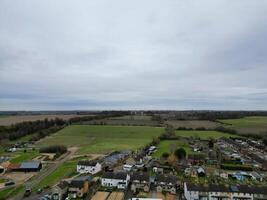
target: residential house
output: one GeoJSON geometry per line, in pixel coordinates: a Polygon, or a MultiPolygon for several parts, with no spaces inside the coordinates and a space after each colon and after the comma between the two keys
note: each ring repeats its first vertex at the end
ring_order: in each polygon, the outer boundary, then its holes
{"type": "Polygon", "coordinates": [[[126,189],[128,187],[130,180],[130,175],[125,172],[108,172],[104,173],[101,179],[101,185],[105,187],[114,187],[120,189],[126,189]]]}
{"type": "Polygon", "coordinates": [[[254,171],[249,174],[252,180],[261,181],[259,182],[263,181],[263,176],[262,176],[258,173],[254,171]]]}
{"type": "Polygon", "coordinates": [[[262,170],[267,171],[267,160],[266,160],[262,162],[262,170]]]}
{"type": "Polygon", "coordinates": [[[205,155],[203,154],[189,154],[187,160],[188,160],[188,164],[189,163],[192,165],[200,165],[204,164],[205,160],[205,155]]]}
{"type": "Polygon", "coordinates": [[[176,194],[177,185],[177,181],[178,181],[176,176],[172,175],[157,174],[155,178],[155,183],[157,192],[170,192],[172,194],[176,194]]]}
{"type": "Polygon", "coordinates": [[[97,161],[90,160],[92,161],[90,161],[84,160],[80,161],[79,161],[77,165],[77,172],[82,174],[87,173],[92,174],[92,175],[96,174],[102,170],[102,165],[97,161]]]}
{"type": "Polygon", "coordinates": [[[71,198],[79,198],[84,197],[87,192],[88,192],[92,178],[91,176],[82,176],[84,177],[79,177],[72,180],[70,183],[68,191],[68,196],[71,198]]]}
{"type": "Polygon", "coordinates": [[[64,181],[61,181],[60,183],[53,187],[52,188],[52,192],[51,199],[54,200],[61,200],[66,199],[68,191],[68,182],[64,181]]]}
{"type": "Polygon", "coordinates": [[[138,172],[134,172],[131,177],[131,190],[135,193],[140,190],[145,192],[149,192],[150,188],[150,177],[148,173],[138,172]]]}
{"type": "Polygon", "coordinates": [[[126,171],[131,171],[132,170],[134,166],[133,165],[125,164],[123,166],[123,170],[126,171]]]}
{"type": "Polygon", "coordinates": [[[186,200],[262,200],[267,199],[267,186],[261,187],[263,186],[258,186],[236,185],[227,186],[221,185],[204,185],[188,183],[184,183],[184,195],[186,200]]]}

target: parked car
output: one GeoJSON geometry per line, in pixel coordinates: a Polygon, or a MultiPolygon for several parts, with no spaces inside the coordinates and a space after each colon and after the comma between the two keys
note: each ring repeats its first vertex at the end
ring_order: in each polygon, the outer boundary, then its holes
{"type": "Polygon", "coordinates": [[[37,191],[37,194],[41,194],[43,191],[42,187],[41,189],[40,187],[37,191]]]}
{"type": "Polygon", "coordinates": [[[26,190],[24,194],[24,197],[29,197],[31,194],[32,190],[29,188],[27,189],[26,190]]]}
{"type": "Polygon", "coordinates": [[[5,183],[5,186],[8,186],[15,185],[15,182],[13,181],[9,181],[5,183]]]}

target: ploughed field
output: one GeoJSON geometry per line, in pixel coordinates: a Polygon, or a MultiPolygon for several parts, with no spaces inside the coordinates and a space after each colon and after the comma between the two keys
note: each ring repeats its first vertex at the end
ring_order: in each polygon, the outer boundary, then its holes
{"type": "Polygon", "coordinates": [[[100,126],[94,125],[71,125],[48,137],[42,140],[38,144],[38,146],[56,145],[60,144],[68,146],[68,147],[73,146],[79,147],[80,149],[79,153],[106,153],[117,150],[134,150],[144,146],[152,141],[152,139],[157,137],[164,132],[163,128],[156,127],[140,126],[112,126],[104,125],[100,126]]]}
{"type": "Polygon", "coordinates": [[[89,115],[80,115],[72,114],[66,115],[60,114],[58,115],[27,115],[9,116],[4,116],[0,117],[0,126],[8,126],[13,124],[20,123],[26,121],[32,121],[43,120],[47,118],[48,119],[52,119],[59,118],[65,120],[67,120],[71,118],[78,117],[87,116],[89,115]]]}

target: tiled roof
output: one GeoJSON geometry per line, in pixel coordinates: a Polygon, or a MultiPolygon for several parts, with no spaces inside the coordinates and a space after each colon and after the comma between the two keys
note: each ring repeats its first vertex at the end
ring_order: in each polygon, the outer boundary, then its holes
{"type": "Polygon", "coordinates": [[[126,180],[127,174],[128,173],[122,172],[116,172],[118,173],[111,172],[107,172],[103,174],[102,178],[109,179],[125,180],[126,180]]]}
{"type": "Polygon", "coordinates": [[[96,166],[98,162],[97,161],[89,160],[82,160],[78,162],[78,165],[87,166],[92,166],[92,167],[96,166]]]}

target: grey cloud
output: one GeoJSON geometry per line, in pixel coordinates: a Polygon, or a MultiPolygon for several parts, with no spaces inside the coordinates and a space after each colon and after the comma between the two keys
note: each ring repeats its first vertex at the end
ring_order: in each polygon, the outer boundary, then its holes
{"type": "Polygon", "coordinates": [[[0,110],[33,109],[37,110],[42,109],[267,109],[266,96],[267,81],[266,77],[267,71],[266,48],[267,18],[265,13],[267,6],[267,2],[259,0],[253,1],[247,0],[227,1],[223,0],[215,1],[146,1],[101,0],[97,1],[50,1],[15,1],[1,0],[0,8],[0,110]]]}

